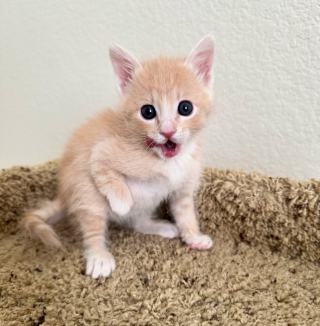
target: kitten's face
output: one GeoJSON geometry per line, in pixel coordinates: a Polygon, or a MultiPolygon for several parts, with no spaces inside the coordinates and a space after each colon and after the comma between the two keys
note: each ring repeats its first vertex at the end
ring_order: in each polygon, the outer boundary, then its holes
{"type": "MultiPolygon", "coordinates": [[[[187,61],[180,59],[161,57],[157,59],[140,64],[135,60],[134,74],[130,76],[128,83],[122,84],[125,97],[124,104],[127,126],[133,139],[143,146],[153,151],[162,158],[168,159],[176,156],[190,145],[195,136],[205,125],[211,110],[211,73],[213,52],[208,52],[209,60],[200,50],[203,62],[196,61],[197,69],[193,68],[192,62],[187,61]]],[[[191,54],[197,49],[198,45],[191,54]]]]}

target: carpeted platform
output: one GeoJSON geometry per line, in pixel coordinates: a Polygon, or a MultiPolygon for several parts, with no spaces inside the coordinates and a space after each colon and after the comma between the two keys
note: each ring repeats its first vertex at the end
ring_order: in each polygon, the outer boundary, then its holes
{"type": "Polygon", "coordinates": [[[203,183],[197,198],[202,228],[208,234],[213,235],[214,245],[210,251],[202,252],[190,250],[179,240],[169,240],[153,236],[148,236],[115,227],[111,233],[111,248],[116,259],[117,267],[111,278],[97,281],[83,275],[84,263],[79,239],[75,238],[66,222],[56,226],[66,250],[65,252],[47,248],[37,240],[23,238],[16,226],[23,211],[34,205],[42,198],[51,198],[55,195],[56,185],[57,161],[34,167],[16,167],[0,172],[0,325],[181,325],[270,325],[284,326],[320,325],[320,182],[315,180],[301,182],[283,178],[274,178],[236,171],[205,169],[203,183]]]}

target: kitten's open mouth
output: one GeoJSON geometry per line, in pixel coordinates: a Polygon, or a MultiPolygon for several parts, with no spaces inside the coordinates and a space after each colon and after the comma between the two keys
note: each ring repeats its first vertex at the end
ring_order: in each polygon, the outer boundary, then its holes
{"type": "Polygon", "coordinates": [[[179,153],[181,145],[174,142],[170,140],[163,144],[159,144],[154,141],[153,139],[147,138],[146,141],[147,146],[150,148],[152,148],[157,147],[161,149],[162,153],[165,157],[170,158],[175,156],[179,153]]]}
{"type": "Polygon", "coordinates": [[[175,156],[179,153],[180,149],[180,144],[177,144],[173,142],[170,140],[168,140],[165,144],[161,145],[160,146],[161,149],[164,156],[168,158],[174,157],[175,156]]]}

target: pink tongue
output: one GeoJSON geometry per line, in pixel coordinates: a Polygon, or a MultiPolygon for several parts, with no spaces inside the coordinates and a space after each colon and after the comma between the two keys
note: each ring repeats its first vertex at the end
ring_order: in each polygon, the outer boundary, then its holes
{"type": "Polygon", "coordinates": [[[161,145],[161,149],[164,155],[164,156],[169,158],[174,156],[178,154],[179,150],[179,146],[175,143],[169,140],[166,144],[161,145]]]}

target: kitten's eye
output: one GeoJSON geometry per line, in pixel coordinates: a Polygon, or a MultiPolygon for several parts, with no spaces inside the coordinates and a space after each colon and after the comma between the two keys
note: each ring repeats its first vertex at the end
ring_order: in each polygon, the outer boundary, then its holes
{"type": "Polygon", "coordinates": [[[181,101],[178,106],[178,113],[183,116],[187,116],[191,114],[193,110],[193,105],[188,101],[181,101]]]}
{"type": "Polygon", "coordinates": [[[141,109],[141,113],[144,118],[148,120],[152,119],[156,116],[156,112],[154,107],[151,105],[144,105],[141,109]]]}

